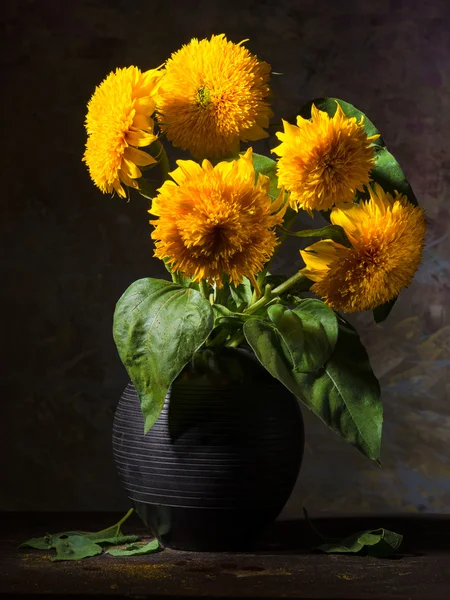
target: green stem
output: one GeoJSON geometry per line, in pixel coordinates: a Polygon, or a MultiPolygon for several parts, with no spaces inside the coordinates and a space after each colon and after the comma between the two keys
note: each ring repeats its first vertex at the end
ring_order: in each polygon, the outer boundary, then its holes
{"type": "Polygon", "coordinates": [[[204,298],[209,301],[209,296],[210,292],[208,284],[207,285],[206,281],[202,280],[199,284],[199,290],[204,298]]]}
{"type": "Polygon", "coordinates": [[[126,514],[117,524],[118,527],[120,527],[130,516],[134,511],[134,510],[132,507],[126,514]]]}
{"type": "Polygon", "coordinates": [[[211,348],[216,347],[221,345],[226,341],[229,336],[230,335],[228,330],[226,329],[222,329],[213,339],[206,342],[206,347],[211,348]]]}
{"type": "Polygon", "coordinates": [[[225,345],[228,347],[238,347],[244,340],[245,342],[245,337],[242,331],[237,331],[231,338],[227,344],[225,345]]]}
{"type": "MultiPolygon", "coordinates": [[[[264,294],[257,302],[255,302],[242,312],[247,315],[255,312],[270,302],[274,297],[279,296],[287,291],[302,281],[310,283],[308,279],[304,275],[299,272],[297,273],[274,289],[272,291],[268,285],[264,294]]],[[[242,331],[237,331],[231,338],[226,345],[229,347],[237,347],[246,339],[242,331]]]]}
{"type": "MultiPolygon", "coordinates": [[[[288,207],[283,223],[283,227],[281,229],[281,234],[279,237],[279,241],[269,261],[259,275],[258,274],[257,282],[261,290],[263,286],[266,275],[268,270],[274,259],[277,255],[280,250],[283,243],[290,233],[290,229],[293,225],[297,217],[297,213],[292,208],[288,207]]],[[[257,301],[256,291],[253,292],[251,305],[257,301]]]]}
{"type": "Polygon", "coordinates": [[[251,314],[255,312],[259,309],[265,306],[271,299],[284,293],[302,281],[309,281],[302,273],[298,272],[275,288],[268,294],[266,294],[253,304],[243,311],[246,314],[251,314]]]}

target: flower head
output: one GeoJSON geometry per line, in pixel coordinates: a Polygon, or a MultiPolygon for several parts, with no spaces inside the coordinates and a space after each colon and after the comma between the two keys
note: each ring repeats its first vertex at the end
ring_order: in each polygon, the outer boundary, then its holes
{"type": "Polygon", "coordinates": [[[190,151],[193,156],[200,159],[228,157],[239,150],[239,140],[254,141],[268,136],[263,128],[267,127],[272,113],[265,99],[269,91],[268,82],[271,66],[259,60],[240,44],[233,44],[222,34],[201,40],[194,39],[172,55],[166,64],[158,106],[160,128],[175,146],[190,151]]]}
{"type": "Polygon", "coordinates": [[[139,166],[146,166],[155,162],[154,158],[138,148],[152,143],[157,138],[153,133],[154,122],[151,117],[156,107],[155,95],[161,74],[158,70],[151,70],[143,73],[136,67],[132,66],[127,68],[119,69],[109,74],[106,78],[96,89],[88,104],[88,112],[86,118],[86,127],[88,138],[83,160],[87,164],[91,177],[95,184],[103,193],[111,193],[115,190],[121,197],[127,197],[121,183],[137,189],[136,179],[142,176],[139,166]]]}
{"type": "Polygon", "coordinates": [[[358,123],[356,117],[348,118],[337,101],[336,112],[332,118],[325,112],[318,109],[313,105],[310,120],[297,116],[297,127],[283,120],[284,131],[276,134],[282,143],[272,151],[281,157],[278,161],[278,173],[279,181],[290,193],[290,205],[296,210],[303,208],[310,213],[314,210],[327,210],[334,206],[353,201],[356,190],[363,191],[363,186],[369,183],[371,171],[375,162],[373,142],[379,135],[367,136],[363,127],[363,117],[358,123]]]}
{"type": "Polygon", "coordinates": [[[359,204],[331,210],[331,219],[332,223],[342,226],[352,246],[348,248],[331,240],[320,241],[300,252],[307,266],[301,272],[315,282],[311,289],[328,303],[333,309],[353,312],[373,309],[397,297],[401,290],[410,284],[421,260],[426,230],[426,224],[422,209],[409,203],[405,196],[395,193],[394,197],[375,184],[374,189],[370,188],[370,199],[359,204]]]}
{"type": "Polygon", "coordinates": [[[277,243],[274,227],[281,223],[285,208],[282,207],[284,192],[273,202],[268,194],[270,185],[268,177],[260,174],[256,182],[250,149],[236,161],[222,162],[213,167],[207,159],[200,165],[192,161],[177,161],[178,167],[171,175],[175,182],[166,181],[160,189],[159,194],[153,201],[150,213],[157,216],[157,220],[150,221],[155,227],[151,237],[155,240],[155,256],[168,262],[174,272],[179,272],[195,281],[208,280],[221,288],[223,272],[237,286],[245,275],[255,282],[254,274],[259,272],[272,254],[277,243]]]}

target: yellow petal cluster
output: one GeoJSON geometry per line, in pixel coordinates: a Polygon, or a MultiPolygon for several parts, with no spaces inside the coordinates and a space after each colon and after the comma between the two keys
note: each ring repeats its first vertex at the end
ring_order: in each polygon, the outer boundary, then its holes
{"type": "Polygon", "coordinates": [[[222,33],[203,40],[193,39],[170,57],[165,66],[165,73],[160,92],[158,107],[160,127],[174,146],[187,150],[197,159],[209,158],[216,159],[227,157],[237,153],[239,149],[239,141],[253,141],[269,137],[264,128],[268,127],[271,111],[265,99],[269,92],[268,83],[271,65],[260,61],[243,46],[228,41],[222,33]]]}
{"type": "Polygon", "coordinates": [[[306,266],[301,272],[315,282],[311,289],[322,298],[334,309],[349,312],[371,310],[395,298],[403,288],[410,284],[421,260],[426,230],[425,216],[422,209],[409,203],[406,197],[397,193],[392,196],[376,184],[370,190],[370,199],[357,205],[351,205],[331,210],[331,223],[342,226],[351,244],[351,249],[330,240],[320,241],[300,252],[306,266]]]}
{"type": "Polygon", "coordinates": [[[88,135],[83,161],[87,164],[93,182],[104,193],[111,193],[115,190],[120,197],[127,197],[122,184],[135,188],[139,187],[136,181],[142,174],[139,168],[156,162],[154,158],[138,148],[151,144],[155,140],[153,114],[156,107],[155,96],[162,73],[157,70],[150,70],[143,73],[134,65],[127,68],[119,68],[114,72],[110,73],[96,89],[88,104],[88,111],[85,124],[88,135]]]}
{"type": "Polygon", "coordinates": [[[245,276],[256,284],[254,275],[262,270],[264,264],[270,259],[277,244],[277,238],[274,229],[276,225],[281,224],[285,209],[283,205],[284,191],[274,202],[269,195],[270,182],[267,177],[260,174],[256,182],[251,148],[245,154],[235,161],[221,162],[214,166],[206,159],[200,165],[192,161],[177,161],[178,168],[170,174],[174,181],[166,181],[159,190],[159,195],[153,200],[150,212],[158,218],[149,222],[155,227],[151,237],[155,240],[155,256],[166,261],[174,272],[178,272],[194,281],[207,280],[221,288],[223,273],[237,286],[245,276]]]}
{"type": "Polygon", "coordinates": [[[279,181],[290,193],[290,204],[296,211],[300,208],[312,214],[312,210],[327,210],[353,201],[356,190],[363,191],[363,187],[369,183],[371,171],[375,161],[373,143],[380,135],[366,136],[363,125],[363,116],[358,123],[355,117],[348,118],[337,102],[336,112],[332,118],[325,112],[312,105],[311,120],[297,116],[297,125],[292,125],[283,120],[284,131],[276,134],[282,143],[272,151],[279,156],[277,167],[279,181]]]}

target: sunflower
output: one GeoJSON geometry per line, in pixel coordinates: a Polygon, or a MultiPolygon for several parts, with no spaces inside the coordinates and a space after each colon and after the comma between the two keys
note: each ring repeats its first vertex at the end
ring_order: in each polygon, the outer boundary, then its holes
{"type": "Polygon", "coordinates": [[[278,241],[274,231],[276,225],[281,224],[285,208],[283,204],[284,191],[274,202],[269,195],[270,182],[267,177],[260,174],[256,182],[251,147],[245,154],[235,161],[221,162],[214,166],[206,159],[201,166],[193,161],[177,161],[178,168],[170,174],[174,181],[166,181],[160,189],[159,194],[153,201],[150,213],[159,218],[149,222],[156,227],[150,236],[155,240],[155,256],[166,261],[174,272],[178,272],[197,282],[205,280],[222,288],[222,277],[225,272],[236,286],[240,283],[245,275],[256,285],[255,274],[261,271],[265,263],[271,256],[278,241]]]}
{"type": "Polygon", "coordinates": [[[268,83],[271,65],[260,61],[243,46],[229,42],[223,34],[202,40],[193,39],[170,57],[166,64],[158,107],[160,128],[174,145],[188,151],[197,159],[207,158],[216,159],[236,154],[239,149],[239,141],[255,141],[269,136],[263,129],[268,127],[271,111],[265,99],[269,92],[268,83]]]}
{"type": "Polygon", "coordinates": [[[363,116],[358,123],[355,117],[348,118],[337,101],[336,112],[332,118],[325,112],[312,105],[311,120],[297,116],[297,127],[283,120],[284,131],[276,134],[282,143],[272,151],[280,156],[277,167],[279,181],[290,193],[290,205],[296,210],[302,208],[312,214],[312,210],[328,210],[334,205],[338,206],[353,201],[356,190],[363,191],[363,187],[369,183],[370,176],[375,160],[373,143],[380,135],[367,136],[363,127],[363,116]]]}
{"type": "Polygon", "coordinates": [[[156,162],[155,158],[137,148],[153,143],[157,137],[153,134],[154,122],[151,117],[156,107],[155,95],[161,75],[159,70],[150,70],[143,73],[136,67],[120,68],[109,74],[106,78],[96,89],[88,104],[88,112],[86,118],[86,127],[88,138],[83,159],[87,165],[93,182],[104,193],[111,193],[115,190],[121,197],[126,197],[122,183],[130,187],[138,188],[137,180],[142,174],[138,166],[146,166],[156,162]]]}
{"type": "Polygon", "coordinates": [[[426,230],[425,216],[422,209],[409,203],[406,197],[395,192],[393,197],[376,184],[370,190],[370,199],[359,204],[331,210],[331,223],[342,226],[351,244],[351,249],[331,240],[320,241],[300,252],[306,266],[301,272],[315,282],[311,289],[326,301],[328,305],[337,310],[353,312],[373,309],[397,297],[401,290],[410,284],[421,260],[426,230]]]}

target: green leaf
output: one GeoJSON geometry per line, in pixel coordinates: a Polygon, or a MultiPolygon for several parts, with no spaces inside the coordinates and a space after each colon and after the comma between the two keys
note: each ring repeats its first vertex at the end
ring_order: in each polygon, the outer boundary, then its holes
{"type": "Polygon", "coordinates": [[[253,153],[253,164],[256,174],[260,174],[264,175],[268,177],[270,181],[270,185],[269,194],[273,199],[277,198],[279,194],[278,183],[278,178],[276,172],[277,166],[277,162],[266,156],[253,153]]]}
{"type": "MultiPolygon", "coordinates": [[[[364,113],[348,102],[335,98],[317,98],[307,103],[301,108],[299,113],[303,118],[310,119],[311,117],[311,109],[313,104],[320,110],[324,111],[331,117],[333,117],[336,111],[337,106],[336,102],[338,102],[346,116],[350,118],[356,117],[358,124],[363,117],[364,129],[368,137],[378,134],[380,133],[375,126],[364,113]]],[[[385,145],[383,138],[381,136],[373,142],[375,146],[384,147],[385,145]]]]}
{"type": "Polygon", "coordinates": [[[111,555],[120,557],[127,556],[137,556],[151,554],[159,550],[160,546],[157,540],[153,540],[145,545],[139,544],[132,544],[127,546],[123,549],[115,549],[107,550],[106,553],[111,555]]]}
{"type": "Polygon", "coordinates": [[[322,544],[317,549],[327,553],[363,553],[370,556],[381,557],[386,557],[395,553],[399,548],[403,540],[403,535],[381,528],[373,530],[362,531],[347,537],[341,541],[322,544]]]}
{"type": "Polygon", "coordinates": [[[382,322],[387,319],[391,311],[397,300],[395,297],[394,299],[374,309],[373,312],[374,319],[377,324],[382,322]]]}
{"type": "Polygon", "coordinates": [[[235,287],[232,283],[229,286],[230,291],[231,295],[236,307],[241,307],[245,302],[245,306],[247,306],[251,303],[253,291],[249,278],[244,277],[242,283],[235,287]]]}
{"type": "Polygon", "coordinates": [[[144,197],[151,200],[157,196],[157,190],[161,185],[161,181],[151,181],[142,177],[137,180],[139,193],[144,197]]]}
{"type": "Polygon", "coordinates": [[[413,205],[418,205],[418,201],[399,164],[394,157],[386,148],[381,148],[377,154],[377,161],[371,173],[372,179],[377,183],[386,191],[392,193],[396,191],[406,196],[413,205]]]}
{"type": "Polygon", "coordinates": [[[149,278],[139,280],[132,284],[122,296],[117,304],[114,316],[114,337],[120,357],[138,393],[145,422],[145,433],[149,430],[158,418],[164,403],[169,387],[195,353],[207,339],[213,327],[213,314],[209,302],[197,291],[166,281],[149,278]]]}
{"type": "Polygon", "coordinates": [[[39,538],[32,538],[19,546],[19,548],[31,547],[31,548],[47,550],[53,547],[59,540],[73,536],[83,537],[99,544],[106,544],[115,545],[139,541],[141,537],[133,535],[124,535],[121,530],[121,526],[129,517],[133,513],[134,509],[130,509],[122,519],[117,523],[103,530],[96,532],[74,531],[75,530],[61,532],[53,534],[47,534],[43,537],[39,538]]]}
{"type": "Polygon", "coordinates": [[[301,373],[294,371],[285,355],[281,337],[274,326],[261,319],[253,319],[246,322],[243,329],[245,337],[263,366],[326,424],[333,430],[369,458],[379,462],[382,421],[382,409],[379,384],[370,367],[366,351],[354,329],[340,324],[337,343],[333,354],[322,369],[314,373],[301,373]]]}
{"type": "Polygon", "coordinates": [[[301,322],[303,329],[305,342],[304,343],[304,352],[301,360],[294,370],[300,373],[309,373],[314,372],[323,367],[326,362],[330,357],[333,351],[328,341],[328,338],[323,324],[311,313],[295,308],[293,312],[297,315],[301,322]]]}
{"type": "Polygon", "coordinates": [[[302,312],[307,312],[316,318],[323,326],[329,345],[331,352],[333,352],[337,342],[339,330],[337,316],[335,312],[321,300],[310,298],[300,299],[297,303],[297,308],[302,312]]]}
{"type": "MultiPolygon", "coordinates": [[[[19,547],[20,549],[25,548],[32,548],[42,550],[49,550],[52,546],[52,537],[49,533],[46,536],[38,538],[32,538],[23,543],[19,547]]],[[[62,533],[58,535],[63,535],[62,533]]]]}
{"type": "Polygon", "coordinates": [[[299,231],[297,232],[287,231],[287,235],[304,238],[317,237],[331,239],[347,247],[350,247],[350,243],[346,235],[344,230],[341,226],[337,225],[331,225],[318,229],[311,229],[299,231]]]}
{"type": "Polygon", "coordinates": [[[268,316],[276,327],[278,333],[282,338],[284,353],[294,371],[307,373],[316,371],[322,367],[331,355],[336,344],[338,325],[334,312],[318,300],[311,300],[300,303],[295,309],[291,310],[282,305],[271,306],[268,310],[268,316]]]}
{"type": "Polygon", "coordinates": [[[74,560],[79,560],[85,558],[94,556],[102,553],[102,547],[86,537],[79,535],[71,535],[64,538],[59,538],[53,542],[52,546],[56,551],[56,556],[52,559],[53,561],[74,560]]]}
{"type": "Polygon", "coordinates": [[[267,312],[269,317],[274,324],[278,333],[281,338],[284,345],[285,354],[288,358],[293,369],[296,369],[301,363],[304,352],[305,340],[302,323],[299,317],[291,310],[282,305],[279,304],[270,306],[267,312]]]}

